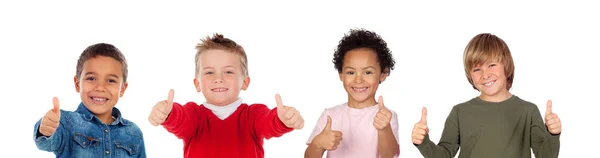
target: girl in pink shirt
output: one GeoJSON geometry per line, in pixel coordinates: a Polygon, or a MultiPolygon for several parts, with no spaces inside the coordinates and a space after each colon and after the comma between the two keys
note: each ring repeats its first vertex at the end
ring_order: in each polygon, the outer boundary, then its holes
{"type": "Polygon", "coordinates": [[[334,54],[333,62],[345,89],[348,94],[347,102],[324,110],[307,142],[308,147],[305,152],[305,157],[322,157],[327,150],[327,158],[355,158],[398,157],[400,152],[398,140],[398,125],[397,116],[395,112],[385,107],[381,96],[375,102],[375,94],[379,85],[383,82],[393,69],[395,62],[386,42],[374,32],[362,29],[353,29],[342,38],[334,54]]]}

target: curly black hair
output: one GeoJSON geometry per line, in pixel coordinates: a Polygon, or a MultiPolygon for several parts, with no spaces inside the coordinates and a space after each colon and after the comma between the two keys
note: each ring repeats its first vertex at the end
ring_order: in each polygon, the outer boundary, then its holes
{"type": "Polygon", "coordinates": [[[369,31],[361,28],[359,29],[351,29],[349,33],[344,36],[340,41],[335,51],[333,61],[335,67],[338,73],[342,73],[342,67],[344,62],[344,58],[347,52],[355,49],[364,48],[370,49],[374,51],[377,55],[379,64],[381,68],[382,73],[386,73],[389,77],[391,70],[394,70],[395,61],[392,56],[391,52],[387,46],[387,44],[379,35],[372,31],[369,31]]]}

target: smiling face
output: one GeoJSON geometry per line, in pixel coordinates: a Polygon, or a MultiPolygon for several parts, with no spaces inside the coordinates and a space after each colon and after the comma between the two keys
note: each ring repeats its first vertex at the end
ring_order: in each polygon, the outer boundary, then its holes
{"type": "Polygon", "coordinates": [[[199,58],[200,68],[198,74],[194,80],[194,83],[198,92],[202,92],[205,98],[207,103],[219,106],[225,106],[237,100],[241,90],[246,90],[249,84],[250,79],[243,73],[239,55],[232,52],[219,49],[212,49],[203,51],[199,58]]]}
{"type": "Polygon", "coordinates": [[[104,121],[112,117],[112,109],[123,95],[127,87],[127,83],[123,83],[123,73],[122,64],[118,61],[110,57],[102,56],[96,56],[89,59],[83,63],[82,70],[79,81],[76,76],[74,79],[76,91],[80,94],[81,99],[86,108],[102,120],[104,121]]]}
{"type": "Polygon", "coordinates": [[[495,35],[488,33],[481,33],[472,38],[467,45],[464,52],[463,57],[464,70],[467,78],[473,88],[481,92],[480,97],[481,99],[492,102],[499,102],[509,98],[512,95],[508,92],[512,85],[514,78],[514,70],[515,68],[510,50],[505,42],[495,35]]]}
{"type": "Polygon", "coordinates": [[[374,105],[376,104],[374,97],[380,83],[384,81],[387,75],[383,75],[375,52],[369,49],[356,49],[347,52],[344,57],[344,63],[343,61],[342,71],[339,75],[345,89],[348,94],[348,105],[355,108],[361,108],[374,105]]]}
{"type": "Polygon", "coordinates": [[[487,101],[498,102],[507,99],[510,95],[507,88],[507,78],[505,74],[503,62],[499,62],[495,61],[496,62],[486,62],[482,64],[474,66],[470,73],[471,78],[472,76],[473,86],[481,92],[480,98],[487,101]]]}

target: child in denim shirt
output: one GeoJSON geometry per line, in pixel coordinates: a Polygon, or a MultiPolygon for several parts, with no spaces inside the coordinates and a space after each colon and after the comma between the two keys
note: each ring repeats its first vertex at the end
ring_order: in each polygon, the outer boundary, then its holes
{"type": "Polygon", "coordinates": [[[41,150],[53,152],[58,157],[146,157],[142,132],[136,124],[123,118],[119,110],[114,107],[127,88],[127,76],[128,72],[126,59],[120,51],[111,44],[99,43],[87,47],[79,57],[74,82],[76,90],[80,95],[82,101],[75,112],[59,110],[59,102],[57,98],[53,100],[54,108],[46,113],[44,117],[37,122],[34,127],[34,140],[37,147],[41,150]]]}

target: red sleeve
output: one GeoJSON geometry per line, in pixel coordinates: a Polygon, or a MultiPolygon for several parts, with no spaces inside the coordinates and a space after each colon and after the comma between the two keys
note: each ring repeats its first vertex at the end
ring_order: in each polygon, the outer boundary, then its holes
{"type": "Polygon", "coordinates": [[[287,128],[279,118],[277,114],[277,108],[269,110],[267,106],[262,104],[255,104],[250,106],[250,112],[251,118],[253,122],[254,128],[255,134],[256,132],[258,138],[262,138],[269,139],[273,137],[279,137],[286,133],[291,132],[294,128],[287,128]]]}
{"type": "Polygon", "coordinates": [[[180,139],[188,139],[194,136],[200,128],[201,123],[206,122],[206,115],[203,115],[201,108],[196,103],[192,102],[188,102],[183,106],[177,103],[173,103],[173,107],[171,112],[165,121],[162,125],[167,131],[173,134],[180,139]]]}

